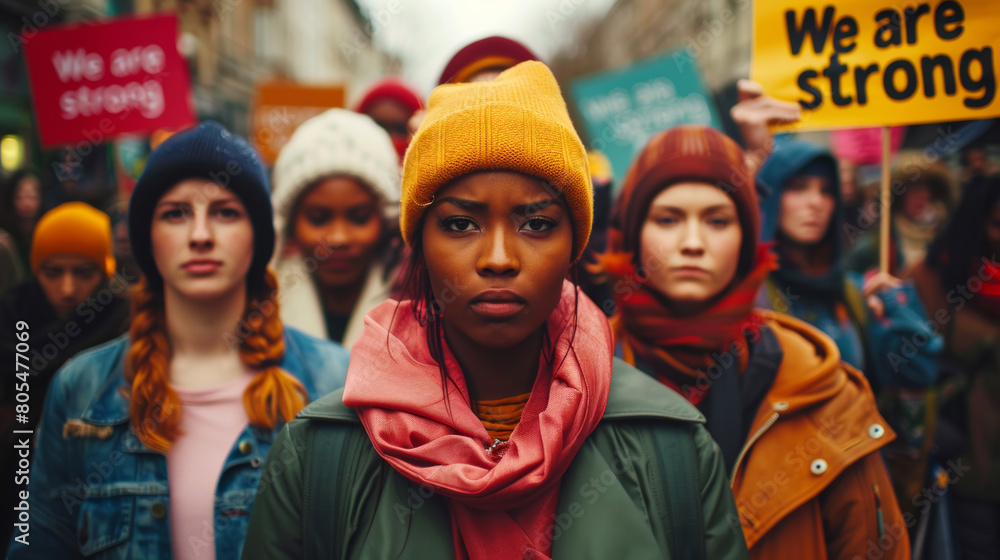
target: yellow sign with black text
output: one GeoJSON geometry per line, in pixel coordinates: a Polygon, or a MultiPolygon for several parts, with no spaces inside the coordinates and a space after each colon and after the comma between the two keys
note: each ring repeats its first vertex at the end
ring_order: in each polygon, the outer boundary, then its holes
{"type": "Polygon", "coordinates": [[[997,92],[998,57],[1000,46],[1000,0],[949,0],[925,2],[897,2],[861,0],[841,0],[825,3],[810,3],[794,0],[755,0],[754,5],[754,46],[751,78],[763,85],[765,91],[776,98],[799,103],[804,109],[803,120],[794,128],[809,129],[898,125],[1000,117],[1000,103],[997,92]]]}

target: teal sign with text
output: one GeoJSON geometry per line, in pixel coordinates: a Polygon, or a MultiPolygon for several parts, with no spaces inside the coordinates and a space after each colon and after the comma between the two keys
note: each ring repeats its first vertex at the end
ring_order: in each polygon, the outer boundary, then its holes
{"type": "Polygon", "coordinates": [[[680,124],[703,124],[722,129],[713,99],[708,92],[696,63],[684,50],[665,53],[655,58],[640,62],[624,69],[598,74],[576,80],[569,87],[579,113],[583,117],[587,138],[586,149],[600,151],[607,155],[613,166],[617,192],[632,160],[654,134],[680,124]]]}

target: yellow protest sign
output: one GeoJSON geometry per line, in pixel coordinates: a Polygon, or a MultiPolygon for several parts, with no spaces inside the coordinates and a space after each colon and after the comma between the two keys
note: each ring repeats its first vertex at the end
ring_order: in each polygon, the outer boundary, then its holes
{"type": "Polygon", "coordinates": [[[773,97],[800,103],[805,115],[798,128],[809,129],[915,124],[929,122],[1000,117],[1000,104],[997,93],[997,50],[1000,46],[1000,0],[948,0],[927,2],[875,0],[841,0],[824,3],[809,3],[799,0],[756,0],[754,4],[754,47],[751,76],[773,97]]]}

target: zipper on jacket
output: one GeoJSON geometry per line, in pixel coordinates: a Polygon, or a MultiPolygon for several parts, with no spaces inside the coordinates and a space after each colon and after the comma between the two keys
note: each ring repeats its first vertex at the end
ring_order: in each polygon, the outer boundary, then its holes
{"type": "Polygon", "coordinates": [[[776,411],[753,435],[747,442],[741,451],[736,460],[730,480],[730,487],[732,488],[740,465],[745,455],[753,444],[777,421],[779,415],[776,411]]]}

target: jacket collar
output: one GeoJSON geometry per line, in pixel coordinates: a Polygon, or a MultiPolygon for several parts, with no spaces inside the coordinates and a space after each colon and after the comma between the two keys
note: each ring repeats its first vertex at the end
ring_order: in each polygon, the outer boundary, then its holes
{"type": "MultiPolygon", "coordinates": [[[[702,414],[679,395],[625,362],[615,358],[608,402],[602,420],[632,419],[637,418],[658,418],[691,422],[704,423],[705,419],[702,414]]],[[[359,419],[353,409],[342,403],[343,389],[322,397],[299,412],[298,418],[358,423],[359,419]]]]}

